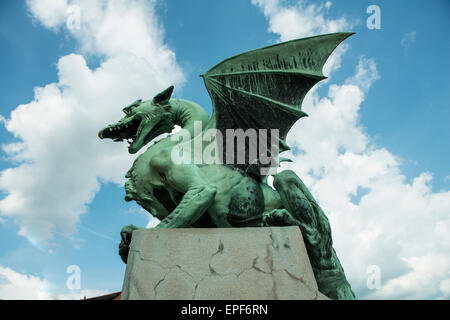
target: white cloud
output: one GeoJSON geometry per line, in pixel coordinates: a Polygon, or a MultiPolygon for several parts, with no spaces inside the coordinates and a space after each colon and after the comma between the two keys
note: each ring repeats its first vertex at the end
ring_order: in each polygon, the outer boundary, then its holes
{"type": "Polygon", "coordinates": [[[269,31],[280,35],[280,40],[285,41],[296,38],[306,37],[321,34],[342,31],[351,27],[351,24],[343,17],[335,19],[328,18],[325,10],[331,6],[330,0],[324,5],[308,4],[304,1],[299,1],[296,5],[288,6],[283,6],[283,1],[275,0],[252,0],[252,3],[260,7],[263,11],[269,23],[269,31]]]}
{"type": "MultiPolygon", "coordinates": [[[[260,8],[263,12],[269,23],[268,31],[279,35],[279,41],[286,41],[298,38],[308,37],[323,34],[336,32],[351,31],[353,24],[344,17],[340,17],[336,19],[329,18],[327,13],[332,4],[329,0],[323,5],[309,4],[305,1],[300,1],[295,5],[287,6],[283,5],[283,1],[277,0],[252,0],[252,3],[260,8]]],[[[343,43],[335,50],[329,58],[324,67],[324,74],[328,76],[333,71],[340,67],[341,57],[348,48],[348,44],[343,43]]]]}
{"type": "Polygon", "coordinates": [[[403,37],[400,42],[401,46],[406,50],[415,42],[416,36],[416,31],[412,31],[407,33],[403,36],[403,37]]]}
{"type": "Polygon", "coordinates": [[[27,0],[27,5],[32,16],[39,23],[40,23],[47,28],[55,29],[59,26],[66,21],[68,12],[68,5],[67,0],[43,0],[39,1],[27,0]]]}
{"type": "Polygon", "coordinates": [[[48,281],[37,276],[20,273],[10,268],[7,268],[0,266],[0,299],[9,300],[75,300],[99,296],[111,293],[106,290],[95,290],[89,289],[75,290],[56,294],[49,292],[49,288],[51,285],[48,281]]]}
{"type": "Polygon", "coordinates": [[[9,268],[5,268],[0,266],[0,299],[19,299],[26,300],[47,299],[51,298],[49,294],[43,291],[47,284],[47,282],[43,280],[36,276],[22,274],[15,271],[9,268]]]}
{"type": "Polygon", "coordinates": [[[376,291],[367,297],[374,299],[388,297],[392,299],[424,299],[428,298],[449,299],[450,295],[449,285],[450,283],[450,260],[447,254],[426,254],[420,257],[413,257],[405,260],[410,267],[411,271],[390,280],[378,291],[376,291]]]}
{"type": "Polygon", "coordinates": [[[333,229],[335,247],[352,285],[360,298],[437,298],[445,295],[445,285],[440,282],[447,277],[450,247],[450,239],[448,232],[450,225],[450,191],[433,193],[431,189],[432,176],[428,173],[423,173],[408,183],[400,170],[401,162],[388,150],[374,146],[359,124],[359,110],[364,100],[363,90],[369,90],[370,84],[366,79],[376,79],[376,69],[372,63],[359,63],[355,72],[346,82],[356,84],[330,85],[327,97],[318,97],[315,91],[304,100],[304,110],[311,116],[298,122],[289,134],[287,143],[301,151],[292,157],[295,162],[283,164],[282,168],[291,168],[301,176],[328,215],[333,229]],[[366,270],[369,265],[376,265],[380,267],[383,287],[379,291],[371,292],[366,287],[367,275],[366,270]],[[362,189],[368,190],[355,204],[351,199],[362,189]],[[359,74],[367,74],[362,83],[357,80],[359,74]]]}
{"type": "Polygon", "coordinates": [[[147,223],[146,228],[154,228],[160,221],[160,220],[154,217],[150,217],[148,224],[147,223]]]}
{"type": "MultiPolygon", "coordinates": [[[[360,110],[370,86],[380,77],[373,59],[362,56],[353,74],[341,84],[329,84],[327,95],[322,97],[313,89],[306,97],[302,108],[310,115],[296,123],[289,133],[287,141],[297,152],[288,154],[294,163],[282,163],[282,169],[290,168],[297,172],[308,186],[328,216],[332,226],[334,246],[358,298],[391,298],[400,299],[449,298],[450,237],[448,233],[450,226],[450,191],[433,192],[431,187],[432,177],[430,173],[424,172],[409,182],[400,170],[401,162],[394,154],[384,148],[375,145],[360,124],[360,110]],[[367,267],[377,265],[381,272],[381,290],[370,291],[367,287],[367,267]]],[[[269,31],[278,34],[282,40],[342,30],[349,25],[344,18],[328,19],[323,8],[307,4],[304,0],[296,6],[283,6],[280,1],[262,0],[251,1],[262,8],[269,24],[269,31]]],[[[332,61],[330,71],[340,68],[340,53],[336,61],[332,61]]]]}
{"type": "Polygon", "coordinates": [[[442,292],[443,296],[438,298],[446,299],[450,299],[450,278],[443,280],[440,282],[440,291],[442,292]]]}
{"type": "Polygon", "coordinates": [[[13,134],[17,141],[3,146],[3,151],[18,165],[2,171],[0,175],[0,187],[7,195],[0,203],[0,215],[16,222],[20,227],[19,234],[27,237],[34,242],[51,239],[54,231],[64,234],[73,234],[81,215],[100,187],[100,181],[111,181],[122,184],[127,169],[131,166],[134,156],[128,155],[125,145],[97,139],[97,132],[107,124],[114,122],[121,117],[121,108],[138,98],[148,99],[171,84],[180,85],[184,80],[182,72],[177,64],[174,53],[163,44],[163,32],[154,13],[153,2],[139,1],[91,1],[51,2],[56,11],[49,10],[48,3],[36,0],[29,0],[28,5],[33,18],[49,28],[65,30],[79,41],[83,54],[71,54],[61,57],[57,64],[58,82],[35,88],[34,100],[13,110],[8,119],[2,118],[7,130],[13,134]],[[80,29],[65,29],[65,19],[60,18],[70,5],[80,7],[81,19],[80,29]],[[87,67],[85,55],[96,55],[101,58],[100,65],[94,69],[87,67]]]}
{"type": "Polygon", "coordinates": [[[367,92],[373,83],[380,78],[380,76],[377,70],[375,61],[373,59],[369,59],[363,56],[359,58],[359,63],[355,75],[347,80],[346,83],[355,85],[362,89],[365,92],[367,92]]]}

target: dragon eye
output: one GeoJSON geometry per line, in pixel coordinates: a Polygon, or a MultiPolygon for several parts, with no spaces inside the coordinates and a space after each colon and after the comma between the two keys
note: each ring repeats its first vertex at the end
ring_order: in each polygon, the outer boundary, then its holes
{"type": "Polygon", "coordinates": [[[131,111],[134,107],[136,107],[140,105],[142,101],[142,99],[139,99],[137,100],[131,104],[124,108],[123,107],[123,112],[127,115],[129,115],[131,111]]]}

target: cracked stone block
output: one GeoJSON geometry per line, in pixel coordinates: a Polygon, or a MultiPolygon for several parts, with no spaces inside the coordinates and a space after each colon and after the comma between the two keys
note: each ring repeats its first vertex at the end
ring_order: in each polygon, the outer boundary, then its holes
{"type": "Polygon", "coordinates": [[[232,300],[289,299],[329,299],[319,292],[299,227],[268,227],[266,228],[200,228],[178,229],[153,229],[137,230],[133,232],[124,281],[121,299],[139,299],[232,300]]]}

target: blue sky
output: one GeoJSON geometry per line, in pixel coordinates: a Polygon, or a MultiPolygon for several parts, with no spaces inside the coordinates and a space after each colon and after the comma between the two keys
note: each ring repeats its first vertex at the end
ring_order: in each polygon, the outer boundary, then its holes
{"type": "Polygon", "coordinates": [[[191,1],[138,1],[124,8],[83,1],[61,1],[59,6],[33,1],[3,1],[0,5],[0,102],[2,155],[1,159],[0,242],[0,298],[64,298],[120,291],[125,267],[117,254],[120,227],[127,224],[147,225],[150,217],[135,204],[123,202],[123,177],[133,158],[124,147],[99,141],[95,131],[118,118],[123,105],[139,98],[149,98],[172,83],[176,86],[175,95],[198,103],[211,113],[211,103],[199,75],[221,60],[238,53],[293,38],[335,31],[355,31],[330,65],[329,79],[312,93],[303,106],[311,116],[289,134],[302,155],[294,155],[294,168],[303,176],[330,217],[338,254],[357,295],[362,298],[450,298],[449,264],[450,162],[449,140],[450,98],[449,70],[450,43],[444,35],[450,24],[450,4],[446,1],[273,1],[269,0],[191,1]],[[373,3],[381,9],[381,30],[371,30],[366,27],[367,7],[373,3]],[[70,291],[66,286],[68,265],[79,265],[81,272],[81,290],[70,291]],[[366,286],[367,268],[375,264],[381,269],[381,288],[372,291],[366,286]],[[343,125],[332,129],[320,115],[340,105],[352,115],[329,120],[343,125]],[[80,7],[80,30],[67,30],[67,4],[80,7]],[[144,22],[128,33],[107,36],[115,30],[128,30],[127,19],[134,16],[144,22]],[[336,153],[324,155],[318,147],[322,142],[337,149],[336,153]],[[348,235],[349,226],[361,228],[355,239],[348,235]],[[82,87],[90,78],[100,89],[82,87]],[[124,9],[124,21],[111,22],[124,9]],[[84,133],[66,133],[68,125],[84,133]],[[382,190],[391,190],[394,197],[383,196],[382,190]],[[96,11],[103,20],[99,22],[91,17],[96,11]],[[92,112],[90,119],[77,115],[92,112]],[[85,192],[73,192],[76,187],[84,188],[85,192]],[[379,217],[374,207],[385,211],[379,217]],[[416,231],[424,228],[419,240],[416,231]],[[419,286],[427,288],[418,293],[419,286]],[[74,183],[71,177],[80,178],[74,183]]]}

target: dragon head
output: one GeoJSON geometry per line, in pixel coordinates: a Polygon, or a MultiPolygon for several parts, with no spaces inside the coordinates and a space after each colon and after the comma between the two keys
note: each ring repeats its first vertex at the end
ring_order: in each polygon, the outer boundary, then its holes
{"type": "Polygon", "coordinates": [[[174,88],[175,87],[171,86],[158,94],[151,100],[144,101],[138,100],[129,105],[123,109],[125,116],[117,122],[109,125],[99,131],[98,136],[102,139],[107,138],[119,141],[127,140],[129,144],[128,151],[132,154],[136,153],[144,146],[158,136],[162,134],[171,132],[174,126],[173,116],[169,102],[171,96],[174,88]]]}

